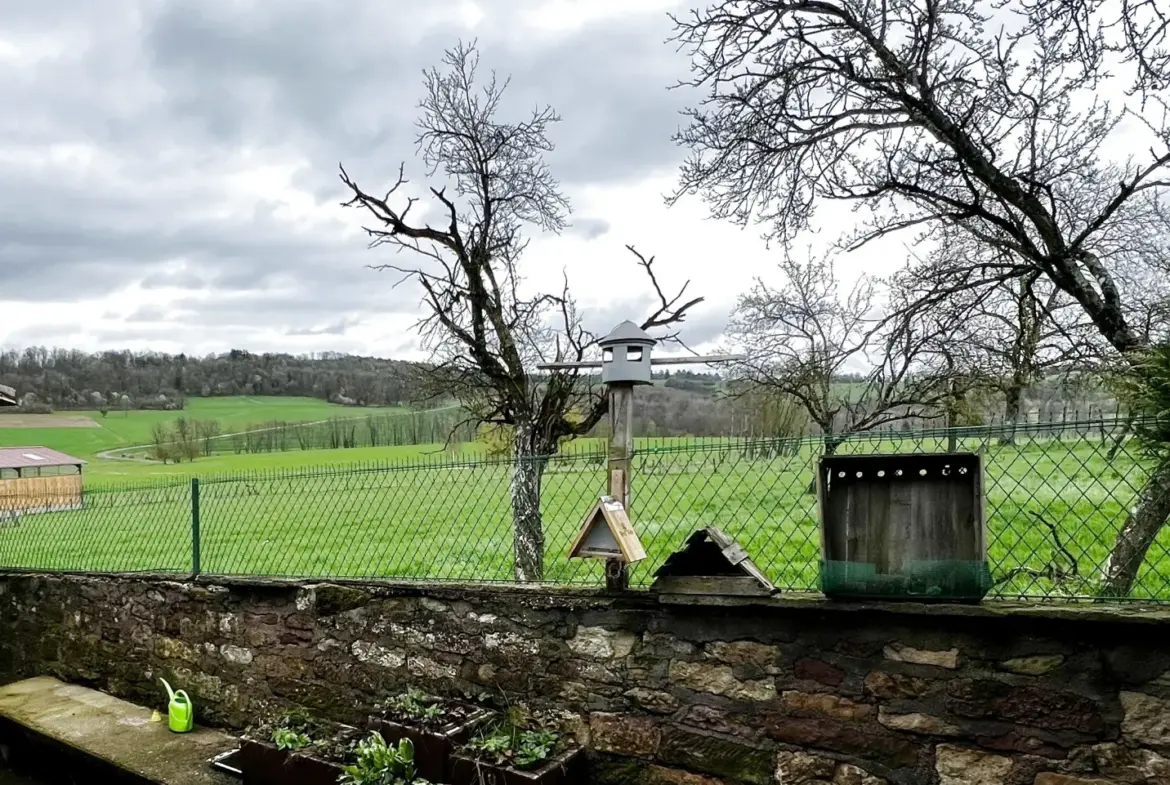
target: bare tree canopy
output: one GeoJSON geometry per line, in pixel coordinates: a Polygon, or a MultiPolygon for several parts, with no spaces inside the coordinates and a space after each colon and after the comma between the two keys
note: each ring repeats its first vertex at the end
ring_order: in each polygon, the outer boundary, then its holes
{"type": "MultiPolygon", "coordinates": [[[[858,213],[857,228],[839,240],[849,250],[896,232],[929,251],[923,264],[911,264],[904,314],[930,318],[966,297],[981,298],[996,290],[1051,289],[1052,302],[1073,302],[1109,350],[1130,357],[1160,332],[1158,303],[1143,298],[1144,285],[1166,259],[1166,245],[1150,247],[1151,227],[1165,226],[1163,200],[1170,182],[1170,7],[1157,0],[726,0],[677,20],[677,40],[692,53],[693,83],[707,92],[676,139],[690,150],[676,194],[700,193],[717,216],[765,224],[771,237],[787,244],[811,226],[815,209],[825,201],[849,203],[858,213]]],[[[1160,481],[1170,470],[1156,470],[1119,538],[1102,581],[1104,594],[1127,594],[1170,506],[1170,488],[1160,481]]]]}
{"type": "MultiPolygon", "coordinates": [[[[372,222],[366,229],[373,247],[386,246],[406,255],[407,261],[379,265],[422,287],[424,312],[418,327],[434,361],[426,372],[433,393],[454,395],[479,423],[509,428],[515,465],[512,485],[515,573],[518,580],[539,580],[543,575],[544,537],[540,506],[540,484],[548,456],[556,452],[560,439],[586,433],[606,414],[607,400],[574,370],[557,371],[539,379],[532,374],[538,362],[581,361],[594,345],[597,337],[583,327],[567,281],[560,292],[533,292],[526,285],[519,263],[529,243],[525,231],[558,232],[567,225],[570,205],[544,159],[553,148],[549,132],[560,119],[552,107],[538,107],[520,121],[508,122],[499,117],[507,84],[492,74],[479,79],[479,54],[474,44],[460,44],[444,54],[443,67],[427,70],[417,126],[418,151],[431,184],[423,192],[412,188],[402,165],[389,189],[380,195],[363,190],[343,167],[340,176],[351,197],[343,204],[361,209],[372,222]]],[[[656,294],[657,304],[642,322],[643,329],[669,330],[703,299],[685,297],[686,285],[672,296],[663,292],[654,269],[654,260],[628,246],[656,294]]]]}
{"type": "Polygon", "coordinates": [[[869,430],[912,418],[931,419],[937,415],[949,389],[933,360],[929,332],[889,328],[882,317],[877,283],[863,275],[850,288],[841,285],[831,259],[812,256],[802,260],[786,253],[779,265],[781,284],[773,287],[760,280],[740,298],[729,329],[729,336],[744,348],[747,358],[738,368],[753,383],[797,400],[825,436],[828,453],[838,445],[834,435],[869,430]],[[842,376],[861,375],[860,382],[842,384],[842,376]]]}
{"type": "Polygon", "coordinates": [[[852,202],[863,214],[859,229],[843,241],[851,249],[888,233],[912,230],[918,240],[929,240],[945,227],[956,226],[1004,253],[999,264],[974,271],[967,287],[1040,273],[1081,305],[1106,340],[1123,352],[1142,343],[1124,313],[1117,279],[1105,261],[1154,207],[1156,191],[1167,184],[1170,138],[1167,122],[1166,35],[1162,9],[1154,2],[1133,2],[1122,18],[1113,4],[1088,0],[893,0],[881,4],[864,0],[752,0],[719,3],[678,22],[678,39],[693,52],[694,83],[709,92],[677,139],[693,151],[682,171],[679,193],[702,192],[717,215],[743,222],[764,220],[774,238],[789,241],[806,228],[821,200],[852,202]],[[1128,66],[1136,93],[1126,105],[1106,101],[1098,93],[1111,71],[1128,66]],[[1104,164],[1104,149],[1124,132],[1144,144],[1131,158],[1117,165],[1104,164]]]}

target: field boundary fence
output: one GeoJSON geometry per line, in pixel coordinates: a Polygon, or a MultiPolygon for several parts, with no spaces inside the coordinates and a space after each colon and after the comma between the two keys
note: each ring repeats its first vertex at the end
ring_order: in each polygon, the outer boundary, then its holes
{"type": "MultiPolygon", "coordinates": [[[[441,455],[430,458],[289,470],[269,470],[86,486],[81,509],[0,515],[0,570],[105,573],[143,572],[226,577],[501,582],[513,581],[512,482],[514,463],[510,457],[457,458],[441,455]]],[[[840,454],[978,452],[983,456],[988,549],[994,598],[1026,601],[1094,599],[1112,547],[1145,485],[1152,464],[1131,436],[1133,421],[1124,419],[1085,420],[780,438],[637,440],[632,466],[630,516],[650,557],[632,569],[632,587],[647,588],[657,567],[697,529],[714,524],[736,539],[782,592],[816,592],[819,586],[820,534],[813,483],[816,460],[828,450],[840,454]]],[[[604,583],[602,563],[567,559],[566,552],[584,515],[606,487],[606,455],[599,443],[535,459],[543,470],[541,485],[545,584],[600,585],[604,583]]],[[[1150,548],[1130,598],[1170,604],[1170,528],[1165,526],[1150,548]]]]}

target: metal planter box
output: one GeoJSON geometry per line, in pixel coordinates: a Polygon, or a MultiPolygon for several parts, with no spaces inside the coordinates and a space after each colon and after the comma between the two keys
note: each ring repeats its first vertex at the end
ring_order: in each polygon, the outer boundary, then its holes
{"type": "Polygon", "coordinates": [[[817,481],[822,543],[821,586],[824,595],[834,598],[978,602],[992,586],[986,556],[982,461],[977,453],[948,454],[827,456],[819,461],[817,481]]]}
{"type": "Polygon", "coordinates": [[[369,716],[368,725],[370,729],[378,732],[389,745],[395,745],[403,738],[409,739],[414,746],[415,764],[418,776],[431,782],[444,782],[447,775],[449,758],[454,747],[468,741],[473,731],[492,715],[487,709],[469,704],[448,702],[446,706],[459,706],[463,708],[462,718],[437,729],[433,729],[380,716],[369,716]]]}
{"type": "Polygon", "coordinates": [[[449,780],[452,785],[584,785],[582,748],[574,747],[555,757],[539,768],[527,771],[487,763],[458,752],[452,754],[449,780]]]}

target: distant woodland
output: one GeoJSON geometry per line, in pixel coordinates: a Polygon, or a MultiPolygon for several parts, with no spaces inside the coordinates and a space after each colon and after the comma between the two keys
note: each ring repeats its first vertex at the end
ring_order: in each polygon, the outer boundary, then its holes
{"type": "Polygon", "coordinates": [[[0,352],[0,377],[23,399],[57,409],[142,408],[182,408],[183,398],[249,395],[313,397],[337,403],[360,406],[402,405],[412,401],[412,363],[331,353],[309,355],[259,354],[241,350],[201,357],[150,352],[116,351],[89,353],[74,350],[35,348],[0,352]]]}
{"type": "MultiPolygon", "coordinates": [[[[353,407],[398,405],[425,408],[451,405],[453,401],[425,400],[420,372],[426,366],[404,361],[330,353],[311,355],[261,354],[239,350],[202,357],[126,351],[87,353],[74,350],[33,348],[0,353],[0,381],[15,388],[23,411],[154,409],[184,409],[186,398],[247,395],[311,397],[353,407]]],[[[635,432],[641,436],[786,436],[820,431],[800,406],[783,395],[743,394],[717,373],[669,372],[658,374],[655,385],[639,390],[635,412],[635,432]]],[[[1117,404],[1095,383],[1054,376],[1037,380],[1024,395],[1023,408],[1026,419],[1040,420],[1113,415],[1117,404]]],[[[993,423],[1003,420],[1004,402],[1001,395],[968,395],[961,424],[993,423]]],[[[864,386],[863,376],[841,375],[834,386],[845,399],[864,386]]],[[[427,433],[442,423],[462,421],[451,413],[426,424],[427,433]]],[[[897,427],[943,424],[909,417],[897,427]]],[[[604,420],[593,432],[604,433],[604,420]]],[[[321,439],[339,438],[331,431],[321,439]]]]}

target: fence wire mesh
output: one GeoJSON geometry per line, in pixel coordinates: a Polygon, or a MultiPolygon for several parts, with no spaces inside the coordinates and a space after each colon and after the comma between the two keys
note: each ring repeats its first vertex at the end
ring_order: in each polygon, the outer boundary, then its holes
{"type": "MultiPolygon", "coordinates": [[[[512,462],[509,458],[460,461],[442,460],[230,475],[85,488],[81,508],[45,504],[33,512],[7,501],[0,509],[0,568],[43,571],[200,573],[227,576],[495,581],[513,581],[512,462]]],[[[994,584],[991,596],[1004,599],[1092,598],[1096,594],[1102,569],[1151,468],[1121,420],[1096,420],[1001,427],[855,434],[834,445],[836,454],[978,451],[984,458],[988,556],[994,584]]],[[[630,571],[634,587],[648,587],[658,566],[698,528],[715,525],[734,537],[778,588],[786,591],[817,592],[821,549],[813,474],[827,442],[820,438],[638,442],[631,470],[631,517],[650,557],[630,571]]],[[[605,455],[587,446],[542,460],[541,509],[545,542],[544,581],[559,584],[601,585],[601,563],[568,559],[566,553],[583,517],[606,486],[605,455]]],[[[1164,527],[1149,551],[1131,596],[1143,600],[1170,601],[1170,527],[1164,527]]]]}

